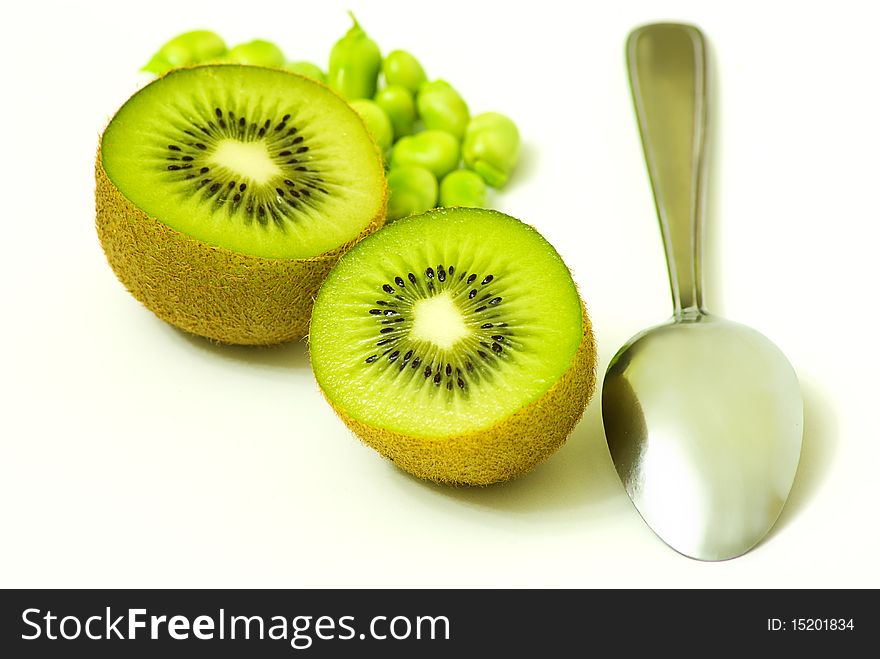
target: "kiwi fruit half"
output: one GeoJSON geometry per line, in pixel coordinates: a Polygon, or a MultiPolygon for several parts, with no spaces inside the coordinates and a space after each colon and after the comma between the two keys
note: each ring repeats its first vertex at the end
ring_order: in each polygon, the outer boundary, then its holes
{"type": "Polygon", "coordinates": [[[306,335],[311,305],[320,284],[341,253],[384,223],[387,193],[381,154],[358,115],[338,96],[322,84],[289,72],[242,65],[212,65],[176,70],[146,86],[127,101],[110,122],[101,139],[96,166],[96,228],[111,267],[133,295],[163,319],[183,329],[228,344],[274,344],[306,335]]]}
{"type": "Polygon", "coordinates": [[[560,447],[582,414],[595,386],[596,350],[590,321],[570,273],[557,252],[537,231],[518,220],[495,211],[455,208],[438,210],[400,220],[367,238],[345,254],[327,277],[314,304],[309,337],[312,366],[321,391],[342,419],[362,440],[403,469],[422,478],[449,484],[487,484],[512,478],[532,468],[560,447]]]}

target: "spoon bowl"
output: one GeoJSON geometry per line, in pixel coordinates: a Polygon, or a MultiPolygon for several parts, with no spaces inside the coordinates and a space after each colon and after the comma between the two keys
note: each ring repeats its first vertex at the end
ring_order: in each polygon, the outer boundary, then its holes
{"type": "Polygon", "coordinates": [[[800,454],[803,412],[799,384],[790,363],[775,345],[754,329],[710,315],[701,315],[696,318],[663,324],[637,335],[616,354],[605,376],[602,400],[602,416],[611,455],[621,481],[645,522],[671,547],[688,556],[704,560],[724,560],[746,553],[770,530],[779,515],[791,489],[800,454]]]}
{"type": "Polygon", "coordinates": [[[706,130],[706,50],[703,36],[693,25],[655,24],[636,29],[627,41],[627,60],[633,99],[665,249],[674,309],[672,320],[636,335],[617,353],[606,372],[602,395],[602,418],[610,454],[625,489],[644,520],[670,547],[691,558],[720,561],[738,556],[755,546],[775,523],[791,490],[800,456],[803,430],[803,401],[795,372],[781,351],[758,331],[707,313],[703,300],[701,250],[706,130]]]}

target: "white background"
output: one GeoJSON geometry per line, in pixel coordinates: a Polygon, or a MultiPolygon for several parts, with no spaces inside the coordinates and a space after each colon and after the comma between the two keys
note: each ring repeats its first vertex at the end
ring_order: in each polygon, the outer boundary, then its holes
{"type": "Polygon", "coordinates": [[[0,586],[507,587],[733,587],[880,586],[878,382],[878,155],[877,14],[871,3],[541,2],[159,2],[19,3],[7,7],[0,29],[0,60],[4,68],[0,114],[2,282],[0,445],[0,586]],[[713,116],[716,142],[707,233],[707,290],[710,309],[761,330],[782,348],[798,371],[807,405],[802,462],[788,506],[768,539],[743,558],[714,565],[691,561],[668,549],[641,521],[616,477],[602,434],[598,394],[564,449],[525,478],[484,489],[453,489],[427,484],[398,471],[352,437],[317,393],[303,343],[272,349],[218,347],[165,325],[128,295],[107,266],[94,232],[93,161],[99,134],[117,107],[145,80],[136,71],[163,41],[186,28],[215,28],[231,43],[263,36],[280,44],[291,58],[325,62],[331,46],[347,29],[349,6],[385,52],[402,47],[418,55],[431,76],[451,80],[476,112],[497,109],[516,118],[525,140],[523,164],[495,206],[534,225],[562,252],[588,304],[600,347],[600,372],[631,334],[667,318],[671,310],[662,249],[627,86],[622,46],[631,27],[660,18],[699,24],[712,42],[717,91],[713,116]]]}

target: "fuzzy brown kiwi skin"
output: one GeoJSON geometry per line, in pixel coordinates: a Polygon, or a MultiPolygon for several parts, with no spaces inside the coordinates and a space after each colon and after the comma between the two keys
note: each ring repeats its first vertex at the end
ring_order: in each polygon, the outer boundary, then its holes
{"type": "Polygon", "coordinates": [[[109,264],[119,279],[132,295],[162,319],[186,331],[221,343],[247,345],[273,345],[306,337],[313,302],[321,283],[341,255],[366,236],[384,225],[388,191],[385,183],[378,213],[355,239],[311,259],[269,259],[241,254],[197,240],[169,227],[132,204],[110,180],[104,169],[99,145],[96,161],[96,230],[109,264]]]}
{"type": "Polygon", "coordinates": [[[440,438],[412,436],[369,425],[351,418],[325,395],[327,400],[347,426],[365,443],[393,462],[398,467],[420,478],[448,485],[487,485],[508,480],[526,473],[549,457],[562,446],[580,419],[594,392],[597,375],[597,348],[594,334],[586,307],[582,301],[583,336],[581,342],[568,368],[554,385],[538,399],[494,426],[465,434],[440,438]]]}

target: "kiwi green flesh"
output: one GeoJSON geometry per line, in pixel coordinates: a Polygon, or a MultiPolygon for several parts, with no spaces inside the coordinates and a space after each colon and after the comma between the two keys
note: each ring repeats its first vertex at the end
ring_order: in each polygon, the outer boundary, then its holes
{"type": "Polygon", "coordinates": [[[205,243],[247,255],[279,259],[316,257],[356,238],[382,210],[385,183],[381,157],[361,119],[340,97],[319,83],[289,72],[242,65],[213,65],[176,70],[139,91],[117,113],[102,136],[101,162],[111,182],[138,208],[172,228],[205,243]]]}
{"type": "Polygon", "coordinates": [[[568,270],[554,248],[531,227],[498,212],[473,209],[440,209],[399,221],[370,236],[346,253],[325,280],[313,308],[310,332],[310,352],[316,379],[333,406],[358,422],[412,436],[443,437],[489,428],[543,396],[570,367],[583,339],[584,320],[579,295],[568,270]]]}

